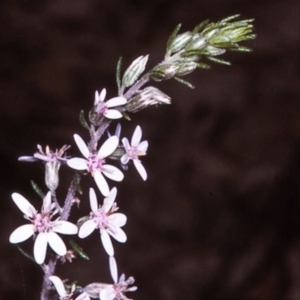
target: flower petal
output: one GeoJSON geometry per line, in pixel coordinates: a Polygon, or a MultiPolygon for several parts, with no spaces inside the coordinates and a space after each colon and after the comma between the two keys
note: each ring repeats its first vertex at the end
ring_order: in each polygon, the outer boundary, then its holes
{"type": "Polygon", "coordinates": [[[90,188],[89,193],[90,202],[90,206],[92,211],[95,212],[98,210],[98,204],[96,194],[93,188],[90,188]]]}
{"type": "Polygon", "coordinates": [[[107,110],[104,114],[105,117],[109,119],[119,119],[123,117],[122,113],[119,111],[114,109],[111,109],[107,110]]]}
{"type": "Polygon", "coordinates": [[[148,147],[148,141],[142,141],[137,147],[138,152],[140,152],[144,154],[146,154],[148,147]]]}
{"type": "Polygon", "coordinates": [[[86,144],[83,140],[78,134],[74,134],[74,139],[80,151],[85,158],[88,158],[90,154],[90,152],[86,144]]]}
{"type": "Polygon", "coordinates": [[[121,158],[121,163],[123,164],[127,164],[129,161],[129,156],[126,154],[124,154],[121,158]]]}
{"type": "Polygon", "coordinates": [[[60,278],[56,276],[49,276],[49,280],[53,283],[56,289],[56,290],[60,297],[64,297],[68,294],[67,293],[65,289],[64,285],[60,278]]]}
{"type": "Polygon", "coordinates": [[[100,101],[104,101],[104,100],[106,96],[106,89],[104,88],[103,87],[102,91],[101,91],[99,96],[100,100],[100,101]]]}
{"type": "Polygon", "coordinates": [[[74,169],[79,170],[86,170],[87,168],[87,160],[82,158],[72,158],[67,161],[68,166],[74,169]]]}
{"type": "Polygon", "coordinates": [[[98,171],[95,171],[93,175],[95,181],[99,189],[103,196],[107,196],[109,193],[109,187],[106,180],[102,174],[98,171]]]}
{"type": "Polygon", "coordinates": [[[107,287],[100,291],[99,298],[100,296],[100,300],[111,300],[115,299],[116,295],[116,292],[113,286],[114,285],[111,285],[107,287]]]}
{"type": "Polygon", "coordinates": [[[142,131],[140,126],[138,125],[135,130],[132,137],[131,142],[131,146],[136,146],[134,147],[138,146],[139,142],[140,143],[142,135],[142,131]]]}
{"type": "Polygon", "coordinates": [[[123,105],[127,103],[127,99],[124,97],[119,96],[121,97],[116,97],[112,98],[106,102],[107,107],[114,107],[123,105]]]}
{"type": "Polygon", "coordinates": [[[47,233],[39,233],[36,238],[34,245],[34,257],[35,259],[38,264],[42,264],[44,262],[46,254],[47,244],[47,233]]]}
{"type": "Polygon", "coordinates": [[[117,191],[116,187],[112,188],[108,196],[103,200],[103,205],[102,207],[104,210],[106,214],[111,208],[114,202],[116,197],[117,191]]]}
{"type": "Polygon", "coordinates": [[[37,161],[37,159],[35,157],[31,156],[22,156],[18,158],[18,161],[22,161],[33,162],[37,161]]]}
{"type": "Polygon", "coordinates": [[[89,220],[85,222],[84,222],[80,228],[78,234],[79,237],[82,238],[86,238],[88,236],[96,229],[97,225],[95,221],[93,220],[89,220]]]}
{"type": "Polygon", "coordinates": [[[107,253],[109,256],[113,256],[114,255],[114,251],[111,240],[109,235],[105,230],[101,230],[100,233],[101,240],[104,248],[107,253]]]}
{"type": "Polygon", "coordinates": [[[127,218],[125,214],[121,213],[114,213],[108,216],[110,217],[108,217],[110,224],[111,224],[116,227],[121,227],[125,225],[127,221],[127,218]]]}
{"type": "Polygon", "coordinates": [[[99,150],[97,156],[100,158],[104,158],[108,156],[114,152],[117,147],[119,143],[119,140],[117,136],[112,136],[106,140],[102,145],[99,150]]]}
{"type": "Polygon", "coordinates": [[[128,139],[127,138],[123,138],[122,141],[124,147],[126,152],[128,152],[129,148],[130,150],[130,145],[128,139]]]}
{"type": "Polygon", "coordinates": [[[34,234],[34,228],[33,224],[27,224],[19,227],[12,232],[9,238],[9,242],[14,244],[22,242],[26,240],[34,234]]]}
{"type": "Polygon", "coordinates": [[[65,245],[63,241],[59,236],[59,235],[54,232],[48,232],[47,235],[47,239],[50,246],[58,255],[63,256],[67,253],[67,250],[65,245]]]}
{"type": "Polygon", "coordinates": [[[69,235],[76,234],[77,234],[78,230],[78,227],[74,224],[70,222],[61,220],[57,220],[59,221],[56,221],[53,227],[53,231],[58,233],[67,234],[71,234],[69,235]]]}
{"type": "Polygon", "coordinates": [[[13,193],[12,196],[12,198],[15,203],[22,212],[27,216],[32,218],[37,211],[36,210],[33,206],[28,200],[18,193],[13,193]]]}
{"type": "Polygon", "coordinates": [[[115,256],[110,256],[109,259],[109,263],[110,271],[112,278],[115,284],[116,283],[118,282],[118,273],[116,261],[114,257],[115,256]]]}
{"type": "Polygon", "coordinates": [[[125,233],[121,228],[117,227],[111,227],[108,229],[108,233],[115,239],[119,242],[124,243],[127,241],[127,237],[125,233]]]}
{"type": "Polygon", "coordinates": [[[112,180],[117,181],[122,181],[124,177],[124,175],[119,169],[114,166],[110,165],[103,165],[103,168],[102,173],[107,177],[112,180]]]}
{"type": "Polygon", "coordinates": [[[147,173],[144,167],[140,161],[135,159],[134,161],[133,159],[133,162],[138,172],[144,181],[147,179],[147,173]]]}

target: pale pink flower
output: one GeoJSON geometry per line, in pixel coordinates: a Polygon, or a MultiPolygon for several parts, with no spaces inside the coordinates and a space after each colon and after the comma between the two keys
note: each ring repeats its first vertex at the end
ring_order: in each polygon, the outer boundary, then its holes
{"type": "Polygon", "coordinates": [[[90,195],[90,204],[92,212],[90,214],[90,219],[83,223],[79,230],[78,234],[80,238],[84,238],[91,234],[94,230],[98,229],[100,233],[100,237],[104,248],[108,255],[114,255],[114,249],[110,237],[111,236],[119,242],[124,243],[127,239],[126,235],[121,227],[125,225],[127,221],[127,217],[121,213],[114,213],[119,209],[116,205],[115,200],[117,192],[117,188],[113,188],[109,194],[104,200],[102,206],[98,205],[98,204],[95,192],[93,188],[90,188],[89,197],[90,195]]]}
{"type": "Polygon", "coordinates": [[[80,295],[75,298],[73,298],[73,296],[75,289],[75,285],[72,285],[70,292],[67,292],[62,281],[59,277],[55,276],[49,276],[49,280],[52,282],[55,287],[57,292],[59,295],[59,299],[62,300],[90,300],[90,299],[89,295],[85,292],[81,293],[80,295]]]}
{"type": "Polygon", "coordinates": [[[141,142],[142,135],[142,131],[140,126],[137,126],[133,134],[131,141],[131,145],[130,146],[128,139],[123,137],[122,142],[126,152],[121,158],[121,162],[122,164],[126,164],[131,160],[132,160],[138,172],[144,181],[145,180],[147,179],[147,173],[139,158],[141,156],[145,156],[148,148],[148,141],[143,141],[141,142]]]}
{"type": "Polygon", "coordinates": [[[63,241],[57,233],[68,234],[77,234],[78,230],[77,226],[67,221],[63,221],[58,219],[51,221],[52,217],[58,212],[55,209],[55,203],[51,203],[51,194],[49,191],[44,198],[42,208],[40,213],[21,195],[17,193],[12,193],[12,199],[18,207],[25,215],[24,217],[32,223],[30,224],[22,225],[13,231],[8,240],[13,244],[22,242],[36,234],[34,245],[34,257],[37,263],[40,264],[44,263],[47,247],[48,243],[52,249],[60,256],[66,255],[67,251],[66,247],[63,241]]]}
{"type": "Polygon", "coordinates": [[[99,294],[99,296],[100,300],[130,300],[130,299],[126,297],[124,293],[129,292],[136,291],[138,287],[134,286],[128,288],[128,286],[133,284],[134,282],[134,278],[130,277],[126,280],[125,281],[125,276],[123,273],[120,277],[118,281],[118,273],[116,261],[114,257],[110,255],[109,260],[110,270],[112,278],[114,282],[114,284],[108,285],[101,290],[99,294]]]}
{"type": "Polygon", "coordinates": [[[121,106],[127,103],[127,99],[126,98],[121,96],[112,98],[104,103],[104,100],[106,96],[106,89],[102,89],[101,93],[98,93],[98,91],[95,92],[95,102],[94,100],[95,111],[100,114],[103,114],[106,118],[111,119],[117,119],[122,118],[122,114],[119,110],[115,109],[111,109],[114,107],[121,106]]]}
{"type": "Polygon", "coordinates": [[[124,177],[123,173],[119,169],[114,166],[105,163],[105,159],[115,151],[119,144],[119,140],[117,136],[113,136],[108,138],[102,145],[97,153],[91,153],[85,143],[79,135],[75,134],[74,138],[77,145],[82,154],[86,158],[72,158],[67,161],[67,164],[72,168],[78,170],[86,170],[91,173],[99,189],[104,196],[107,196],[109,193],[109,187],[106,180],[103,175],[103,174],[110,179],[116,181],[122,181],[124,177]]]}

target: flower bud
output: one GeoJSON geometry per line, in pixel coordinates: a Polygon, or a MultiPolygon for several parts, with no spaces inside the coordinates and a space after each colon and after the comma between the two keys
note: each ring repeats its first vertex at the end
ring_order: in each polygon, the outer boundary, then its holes
{"type": "Polygon", "coordinates": [[[174,76],[175,76],[179,68],[180,67],[174,64],[163,64],[165,65],[160,65],[154,68],[151,72],[151,78],[156,81],[160,81],[170,79],[174,76]]]}
{"type": "Polygon", "coordinates": [[[173,53],[177,52],[184,48],[188,43],[191,39],[192,37],[192,33],[190,32],[187,32],[180,34],[174,38],[174,39],[169,47],[169,50],[173,53]]]}
{"type": "Polygon", "coordinates": [[[55,191],[58,186],[59,182],[59,170],[61,163],[57,160],[53,161],[50,161],[45,164],[45,181],[46,185],[50,191],[55,191]]]}
{"type": "Polygon", "coordinates": [[[198,64],[195,62],[185,62],[187,63],[183,63],[179,64],[179,68],[176,74],[178,76],[183,76],[188,74],[192,72],[197,68],[198,64]]]}
{"type": "Polygon", "coordinates": [[[188,44],[185,50],[200,50],[206,47],[207,46],[208,40],[207,38],[198,33],[196,34],[194,34],[194,35],[191,42],[188,44]]]}
{"type": "Polygon", "coordinates": [[[122,82],[123,86],[128,87],[135,83],[138,78],[143,72],[145,69],[149,54],[145,56],[141,56],[134,60],[125,72],[123,77],[122,82]]]}

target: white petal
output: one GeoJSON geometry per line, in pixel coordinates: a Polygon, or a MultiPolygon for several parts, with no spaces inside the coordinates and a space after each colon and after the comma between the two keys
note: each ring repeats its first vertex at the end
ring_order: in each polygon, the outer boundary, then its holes
{"type": "Polygon", "coordinates": [[[112,188],[108,196],[104,199],[102,208],[103,208],[106,213],[111,209],[112,205],[114,202],[116,197],[117,191],[116,187],[115,187],[113,188],[112,188]]]}
{"type": "Polygon", "coordinates": [[[12,198],[15,203],[22,212],[27,216],[32,218],[37,211],[36,210],[28,200],[21,195],[17,193],[13,193],[12,196],[12,198]]]}
{"type": "Polygon", "coordinates": [[[44,262],[46,254],[47,244],[47,234],[45,233],[39,233],[36,238],[34,245],[34,255],[35,259],[38,264],[42,264],[44,262]]]}
{"type": "Polygon", "coordinates": [[[137,147],[138,152],[142,152],[142,153],[146,154],[148,147],[148,141],[142,141],[137,147]]]}
{"type": "Polygon", "coordinates": [[[90,154],[90,152],[86,144],[83,140],[78,134],[74,134],[74,138],[77,145],[80,151],[85,158],[88,158],[90,154]]]}
{"type": "Polygon", "coordinates": [[[133,159],[133,162],[138,172],[144,181],[147,179],[147,173],[144,167],[140,161],[135,159],[134,161],[133,159]]]}
{"type": "Polygon", "coordinates": [[[34,234],[34,226],[31,224],[27,224],[19,227],[12,232],[9,238],[10,243],[14,243],[13,244],[22,242],[26,240],[34,234]]]}
{"type": "Polygon", "coordinates": [[[130,145],[128,139],[127,138],[123,138],[122,141],[124,147],[126,152],[130,149],[130,145]]]}
{"type": "Polygon", "coordinates": [[[46,234],[48,235],[47,236],[48,242],[50,246],[58,255],[62,256],[66,254],[67,252],[67,251],[66,247],[62,239],[54,232],[50,232],[46,234]]]}
{"type": "Polygon", "coordinates": [[[122,181],[124,177],[123,173],[117,168],[115,166],[109,165],[103,165],[103,168],[102,173],[107,177],[112,180],[117,181],[122,181]]]}
{"type": "Polygon", "coordinates": [[[49,276],[49,280],[53,283],[56,289],[56,290],[60,297],[63,297],[67,295],[67,293],[64,287],[64,285],[60,278],[56,276],[49,276]]]}
{"type": "Polygon", "coordinates": [[[115,134],[118,138],[120,138],[121,130],[121,125],[119,122],[116,127],[115,134]]]}
{"type": "Polygon", "coordinates": [[[96,89],[95,94],[94,103],[95,107],[100,101],[100,95],[98,91],[96,89]]]}
{"type": "Polygon", "coordinates": [[[100,296],[100,300],[111,300],[115,299],[116,295],[116,292],[112,285],[110,286],[109,286],[100,291],[99,298],[100,296]]]}
{"type": "Polygon", "coordinates": [[[92,211],[95,212],[98,210],[98,204],[96,194],[93,188],[90,188],[89,193],[90,202],[90,206],[92,211]]]}
{"type": "Polygon", "coordinates": [[[18,161],[22,161],[33,162],[37,161],[37,159],[35,157],[31,156],[22,156],[18,158],[18,161]]]}
{"type": "Polygon", "coordinates": [[[106,90],[104,87],[101,92],[99,97],[100,99],[100,101],[104,101],[104,100],[106,96],[106,90]]]}
{"type": "Polygon", "coordinates": [[[125,233],[121,228],[117,227],[113,227],[109,228],[109,229],[108,233],[119,242],[124,243],[127,241],[127,237],[125,233]]]}
{"type": "Polygon", "coordinates": [[[103,196],[107,196],[109,193],[109,187],[106,181],[106,180],[102,174],[98,171],[95,171],[93,175],[95,181],[99,189],[103,196]]]}
{"type": "Polygon", "coordinates": [[[142,131],[140,126],[137,126],[133,134],[131,141],[131,146],[136,146],[134,147],[138,146],[139,142],[140,143],[142,135],[142,131]]]}
{"type": "Polygon", "coordinates": [[[115,97],[113,98],[112,98],[106,102],[107,107],[114,107],[123,105],[127,103],[127,99],[124,97],[115,97]]]}
{"type": "Polygon", "coordinates": [[[109,216],[109,223],[116,227],[121,227],[125,225],[127,221],[127,218],[125,214],[121,213],[114,213],[110,215],[109,216]]]}
{"type": "Polygon", "coordinates": [[[104,158],[108,156],[114,152],[117,147],[119,143],[119,140],[117,136],[113,136],[109,138],[102,144],[102,145],[99,150],[97,156],[100,158],[104,158]]]}
{"type": "Polygon", "coordinates": [[[129,156],[126,154],[124,154],[121,158],[121,163],[123,164],[127,164],[129,161],[129,156]]]}
{"type": "Polygon", "coordinates": [[[84,292],[77,297],[76,298],[75,300],[91,300],[91,299],[87,293],[85,292],[84,292]]]}
{"type": "Polygon", "coordinates": [[[105,230],[101,230],[100,233],[102,243],[105,250],[109,256],[113,256],[114,255],[114,251],[111,240],[109,235],[105,230]]]}
{"type": "Polygon", "coordinates": [[[87,160],[82,158],[72,158],[67,161],[68,166],[74,169],[79,170],[86,170],[87,168],[87,160]]]}
{"type": "Polygon", "coordinates": [[[123,117],[122,113],[119,111],[114,109],[111,109],[107,110],[104,114],[105,117],[109,119],[119,119],[123,117]]]}
{"type": "Polygon", "coordinates": [[[46,195],[43,200],[43,204],[42,211],[46,213],[50,211],[51,209],[51,192],[49,191],[46,195]]]}
{"type": "Polygon", "coordinates": [[[114,257],[115,256],[110,256],[109,259],[109,263],[110,271],[112,278],[115,284],[116,283],[118,282],[118,273],[116,261],[114,257]]]}
{"type": "Polygon", "coordinates": [[[84,222],[80,228],[79,231],[78,236],[81,238],[86,238],[88,236],[96,229],[97,225],[94,220],[89,220],[85,222],[84,222]]]}
{"type": "Polygon", "coordinates": [[[53,227],[53,231],[58,233],[67,234],[77,234],[78,230],[77,226],[76,225],[72,223],[67,221],[59,220],[60,221],[56,221],[53,227]]]}

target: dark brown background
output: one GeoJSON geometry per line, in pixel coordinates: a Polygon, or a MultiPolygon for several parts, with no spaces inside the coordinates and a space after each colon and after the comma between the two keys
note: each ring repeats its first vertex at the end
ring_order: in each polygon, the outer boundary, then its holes
{"type": "MultiPolygon", "coordinates": [[[[24,223],[21,213],[11,200],[10,194],[15,191],[24,195],[39,207],[38,198],[30,188],[29,180],[34,179],[43,187],[43,168],[41,164],[17,163],[17,156],[33,154],[37,143],[59,147],[65,143],[74,145],[72,135],[76,132],[88,139],[87,132],[78,124],[78,114],[81,109],[88,111],[93,101],[94,90],[106,87],[110,98],[116,94],[115,67],[120,54],[124,59],[124,68],[139,55],[150,54],[149,68],[162,60],[166,39],[176,24],[183,22],[183,30],[188,30],[206,18],[215,21],[240,12],[244,18],[254,18],[258,38],[249,44],[255,51],[249,54],[232,53],[224,56],[233,62],[233,67],[215,66],[210,71],[198,70],[188,77],[197,87],[193,91],[175,82],[159,84],[160,88],[172,97],[172,106],[152,108],[133,116],[133,122],[124,124],[123,135],[130,136],[136,124],[142,125],[144,138],[150,141],[149,152],[144,162],[150,177],[144,184],[131,165],[119,189],[118,203],[129,218],[125,230],[129,238],[125,245],[114,243],[120,271],[135,276],[139,290],[131,296],[140,300],[161,299],[166,300],[189,299],[216,300],[277,299],[300,300],[300,60],[300,2],[296,0],[253,0],[119,1],[73,0],[25,1],[1,0],[0,5],[0,63],[1,157],[1,225],[0,299],[39,299],[42,272],[8,243],[8,236],[16,227],[24,223]]],[[[109,282],[108,264],[97,233],[82,242],[92,259],[92,263],[76,261],[70,266],[66,264],[57,270],[57,274],[71,280],[78,279],[83,285],[95,281],[109,282]]],[[[57,192],[62,199],[70,176],[65,167],[61,175],[62,188],[57,192]]],[[[83,212],[88,213],[86,193],[81,202],[83,212]]],[[[84,177],[85,191],[93,182],[84,177]]],[[[74,146],[68,153],[78,156],[78,150],[74,146]]],[[[74,212],[74,219],[82,215],[74,212]]]]}

